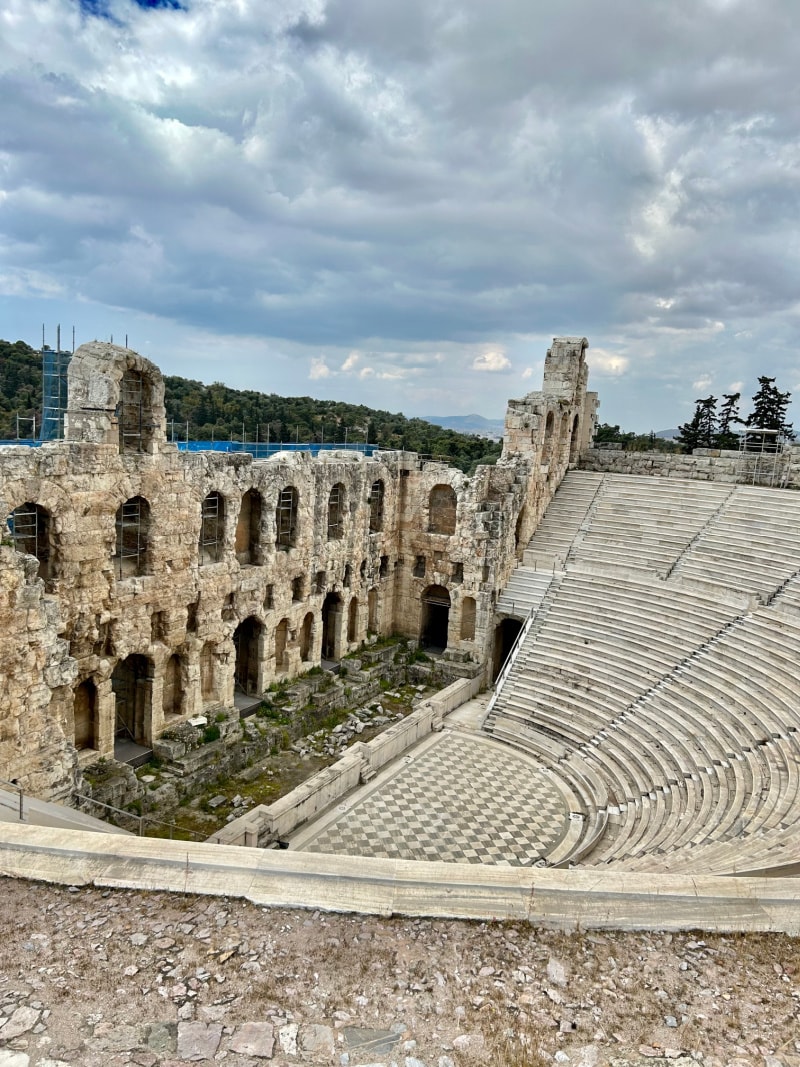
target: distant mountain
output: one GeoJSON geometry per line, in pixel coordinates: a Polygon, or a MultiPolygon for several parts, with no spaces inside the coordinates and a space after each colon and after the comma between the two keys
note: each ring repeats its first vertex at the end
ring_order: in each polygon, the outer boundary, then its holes
{"type": "Polygon", "coordinates": [[[504,419],[488,419],[477,414],[462,416],[447,416],[429,415],[421,416],[424,420],[433,424],[462,433],[473,434],[494,438],[501,438],[504,430],[504,419]]]}
{"type": "Polygon", "coordinates": [[[655,436],[660,439],[669,440],[677,438],[680,432],[679,428],[674,428],[672,429],[667,429],[656,431],[655,436]]]}

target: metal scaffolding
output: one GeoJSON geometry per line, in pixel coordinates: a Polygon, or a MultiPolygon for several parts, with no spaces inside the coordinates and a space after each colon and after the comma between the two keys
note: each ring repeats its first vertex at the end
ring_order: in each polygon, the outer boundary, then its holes
{"type": "Polygon", "coordinates": [[[64,439],[64,416],[67,405],[67,375],[72,353],[68,351],[54,350],[46,346],[41,351],[42,362],[43,392],[42,419],[39,440],[44,441],[52,441],[64,439]]]}
{"type": "Polygon", "coordinates": [[[748,427],[739,434],[739,456],[737,466],[737,483],[774,487],[784,487],[788,477],[789,466],[786,460],[787,439],[781,431],[769,429],[748,427]]]}
{"type": "Polygon", "coordinates": [[[136,497],[122,504],[116,513],[116,540],[115,563],[116,576],[118,580],[143,574],[146,560],[148,527],[148,506],[142,498],[136,497]]]}

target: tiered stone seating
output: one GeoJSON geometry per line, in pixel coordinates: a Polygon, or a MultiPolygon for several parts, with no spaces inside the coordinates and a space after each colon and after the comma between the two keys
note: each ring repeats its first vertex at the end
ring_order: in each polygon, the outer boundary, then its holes
{"type": "Polygon", "coordinates": [[[737,486],[729,499],[690,546],[677,563],[673,572],[675,576],[715,582],[726,587],[750,591],[767,598],[796,573],[800,564],[798,549],[798,530],[800,526],[800,496],[792,491],[743,486],[737,486]]]}
{"type": "Polygon", "coordinates": [[[569,471],[562,481],[541,522],[524,553],[524,565],[538,569],[552,569],[554,564],[561,567],[566,559],[571,545],[586,518],[593,501],[604,479],[604,475],[585,472],[569,471]]]}
{"type": "Polygon", "coordinates": [[[605,476],[570,548],[564,574],[550,592],[525,641],[486,726],[498,738],[526,748],[568,781],[594,782],[576,789],[590,821],[593,797],[604,796],[603,809],[575,848],[565,845],[564,862],[620,865],[630,870],[729,873],[800,863],[800,526],[800,496],[785,491],[605,476]],[[754,611],[754,593],[770,604],[754,611]],[[696,495],[710,492],[699,513],[696,495]]]}
{"type": "Polygon", "coordinates": [[[730,496],[732,487],[693,482],[619,475],[606,475],[596,497],[583,532],[576,537],[567,556],[568,563],[604,564],[629,569],[640,569],[665,577],[677,559],[730,496]]]}
{"type": "Polygon", "coordinates": [[[530,567],[522,565],[516,567],[507,585],[498,600],[497,609],[498,614],[519,619],[525,619],[531,611],[539,608],[551,584],[553,574],[543,571],[538,571],[530,567]]]}

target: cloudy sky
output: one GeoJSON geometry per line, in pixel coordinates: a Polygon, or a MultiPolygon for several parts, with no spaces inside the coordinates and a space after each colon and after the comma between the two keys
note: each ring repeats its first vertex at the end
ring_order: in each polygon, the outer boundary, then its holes
{"type": "Polygon", "coordinates": [[[353,400],[410,414],[503,413],[506,400],[540,387],[543,356],[554,334],[589,337],[592,384],[601,394],[601,419],[639,430],[671,426],[690,418],[695,398],[740,388],[749,398],[758,374],[777,375],[779,387],[800,392],[800,26],[796,0],[155,0],[3,0],[0,10],[0,336],[39,344],[43,322],[54,345],[56,322],[79,342],[115,335],[171,373],[269,391],[353,400]]]}

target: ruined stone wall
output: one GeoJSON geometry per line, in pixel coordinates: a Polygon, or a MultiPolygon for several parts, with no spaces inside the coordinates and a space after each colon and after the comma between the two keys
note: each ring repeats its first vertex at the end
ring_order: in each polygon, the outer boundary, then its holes
{"type": "Polygon", "coordinates": [[[66,442],[0,449],[0,521],[9,518],[17,534],[35,511],[40,529],[34,547],[40,576],[17,588],[22,557],[8,548],[0,572],[16,591],[5,601],[0,622],[8,636],[1,673],[10,696],[0,711],[3,744],[0,776],[15,777],[42,795],[66,794],[81,766],[113,753],[119,736],[148,747],[165,728],[216,706],[232,707],[235,690],[257,696],[276,679],[290,677],[359,648],[371,633],[418,636],[453,659],[491,662],[495,601],[568,466],[576,462],[593,402],[586,397],[585,339],[557,339],[547,357],[544,390],[509,404],[503,455],[496,466],[480,467],[472,479],[441,463],[424,462],[415,454],[387,451],[369,459],[353,452],[281,453],[259,462],[247,454],[181,453],[165,440],[162,377],[155,366],[127,349],[96,343],[80,347],[70,365],[66,442]],[[47,665],[19,606],[34,591],[47,637],[47,665]],[[34,722],[36,739],[21,726],[34,722]]]}
{"type": "Polygon", "coordinates": [[[590,448],[581,454],[579,469],[596,472],[693,479],[733,483],[775,484],[790,488],[800,488],[800,445],[794,445],[777,457],[755,453],[743,455],[737,451],[723,451],[711,449],[695,449],[691,455],[654,452],[637,452],[600,448],[590,448]]]}

